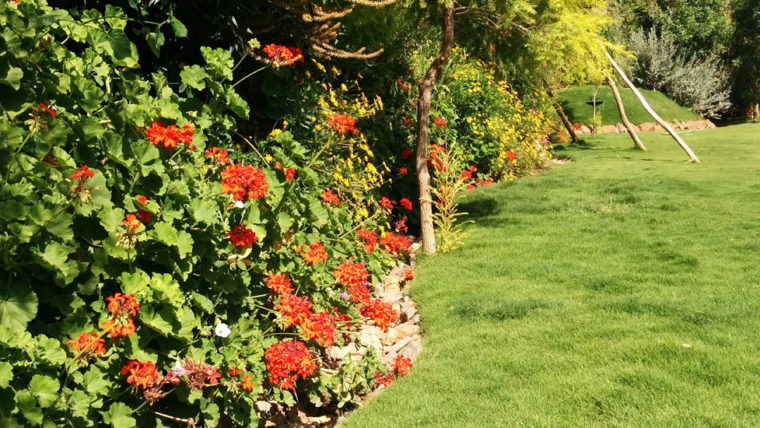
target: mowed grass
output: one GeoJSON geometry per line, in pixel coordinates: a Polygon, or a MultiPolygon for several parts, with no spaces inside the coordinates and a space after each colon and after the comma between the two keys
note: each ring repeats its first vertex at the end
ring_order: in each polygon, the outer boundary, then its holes
{"type": "Polygon", "coordinates": [[[682,134],[703,162],[693,165],[672,139],[652,132],[641,135],[650,152],[637,152],[626,135],[605,135],[555,152],[573,161],[530,177],[468,192],[464,207],[477,224],[463,246],[449,254],[423,258],[409,289],[423,315],[424,349],[410,374],[349,416],[342,428],[440,427],[760,427],[760,123],[682,134]]]}
{"type": "MultiPolygon", "coordinates": [[[[587,104],[594,92],[594,86],[587,85],[568,88],[559,94],[562,105],[571,122],[586,125],[592,124],[593,112],[593,106],[587,104]]],[[[690,110],[679,105],[660,92],[647,90],[641,90],[644,97],[652,107],[664,120],[673,123],[675,119],[682,121],[699,120],[699,116],[690,110]]],[[[618,86],[628,119],[636,126],[646,122],[654,123],[654,121],[646,111],[631,90],[619,84],[618,86]]],[[[596,100],[605,102],[597,107],[601,114],[604,125],[614,125],[621,122],[620,116],[611,90],[606,85],[600,87],[596,100]]]]}

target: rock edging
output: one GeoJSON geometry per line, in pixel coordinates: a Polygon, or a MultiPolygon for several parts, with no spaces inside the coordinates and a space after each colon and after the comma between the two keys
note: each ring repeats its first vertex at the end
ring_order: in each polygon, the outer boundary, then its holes
{"type": "MultiPolygon", "coordinates": [[[[676,120],[672,123],[667,123],[675,130],[688,130],[709,129],[716,128],[715,124],[709,120],[704,119],[700,120],[683,122],[676,120]]],[[[634,126],[638,132],[665,132],[664,128],[658,124],[647,122],[637,126],[634,126]]],[[[628,132],[622,123],[618,123],[615,125],[603,125],[599,133],[623,133],[628,132]]],[[[583,126],[579,126],[575,133],[582,134],[593,134],[593,127],[583,126]]]]}

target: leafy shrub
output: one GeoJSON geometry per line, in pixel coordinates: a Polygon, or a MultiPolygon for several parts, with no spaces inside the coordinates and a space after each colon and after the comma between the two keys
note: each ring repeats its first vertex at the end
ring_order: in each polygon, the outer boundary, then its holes
{"type": "Polygon", "coordinates": [[[694,57],[687,59],[677,47],[671,36],[666,33],[659,37],[653,29],[648,34],[642,30],[631,35],[631,48],[638,58],[633,65],[632,76],[634,83],[645,88],[655,89],[663,92],[676,101],[697,113],[707,116],[719,118],[721,113],[730,107],[728,83],[728,74],[723,70],[717,57],[711,56],[704,58],[694,57]]]}
{"type": "Polygon", "coordinates": [[[222,49],[201,48],[205,64],[186,65],[176,74],[141,74],[138,52],[124,31],[127,18],[121,9],[85,10],[76,18],[39,0],[0,3],[3,38],[0,42],[0,70],[7,71],[0,85],[0,363],[0,417],[3,425],[86,426],[163,426],[171,420],[217,426],[221,421],[249,427],[257,418],[254,402],[260,398],[293,404],[297,394],[317,405],[353,402],[373,387],[379,366],[373,352],[359,360],[331,361],[324,348],[346,343],[365,317],[386,328],[396,320],[391,307],[371,298],[366,282],[375,279],[408,249],[408,240],[391,233],[381,234],[379,247],[366,244],[378,225],[387,221],[385,207],[370,203],[364,205],[373,221],[357,222],[353,204],[346,203],[346,194],[367,201],[366,189],[355,189],[356,195],[333,187],[329,162],[349,149],[345,141],[359,125],[331,116],[324,138],[332,150],[316,150],[298,143],[289,131],[280,131],[248,153],[242,150],[235,119],[248,117],[248,104],[235,92],[234,57],[222,49]]]}

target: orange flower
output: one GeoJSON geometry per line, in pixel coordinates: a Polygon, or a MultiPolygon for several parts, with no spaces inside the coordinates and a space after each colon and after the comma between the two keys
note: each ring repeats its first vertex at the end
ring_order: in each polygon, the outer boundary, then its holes
{"type": "Polygon", "coordinates": [[[308,350],[304,343],[296,341],[286,341],[275,344],[265,353],[265,357],[267,370],[270,374],[270,382],[281,389],[288,389],[295,390],[295,381],[300,377],[304,379],[312,375],[316,367],[308,350]]]}
{"type": "Polygon", "coordinates": [[[366,283],[357,283],[349,287],[348,292],[351,298],[354,303],[359,303],[363,305],[369,304],[371,300],[371,295],[368,288],[366,283]]]}
{"type": "Polygon", "coordinates": [[[333,273],[334,277],[341,285],[348,286],[356,284],[364,283],[368,280],[369,274],[363,264],[346,262],[338,267],[333,273]]]}
{"type": "Polygon", "coordinates": [[[122,223],[123,225],[127,227],[129,231],[133,231],[138,228],[139,228],[141,224],[137,219],[137,217],[133,214],[127,214],[125,219],[122,223]]]}
{"type": "MultiPolygon", "coordinates": [[[[151,221],[151,213],[148,211],[137,208],[139,220],[140,219],[143,223],[147,223],[151,221]]],[[[144,205],[147,205],[147,197],[145,196],[140,196],[135,199],[144,205]]]]}
{"type": "Polygon", "coordinates": [[[106,353],[106,349],[104,347],[105,340],[99,337],[98,333],[95,330],[90,333],[83,333],[76,339],[71,339],[67,341],[67,345],[71,346],[72,351],[81,353],[78,358],[80,365],[86,365],[86,361],[92,358],[102,357],[106,353]]]}
{"type": "Polygon", "coordinates": [[[410,269],[405,269],[404,272],[404,276],[405,280],[412,280],[416,277],[415,276],[414,272],[410,269]]]}
{"type": "Polygon", "coordinates": [[[151,362],[141,362],[133,360],[129,360],[125,366],[124,365],[121,372],[122,376],[127,375],[127,383],[133,385],[133,389],[140,387],[147,389],[154,385],[159,378],[156,366],[151,362]]]}
{"type": "Polygon", "coordinates": [[[398,235],[390,233],[384,233],[380,239],[380,245],[382,249],[389,253],[394,254],[402,254],[407,252],[411,244],[407,238],[402,235],[398,235]]]}
{"type": "Polygon", "coordinates": [[[192,125],[188,124],[184,124],[181,131],[175,124],[165,128],[161,122],[153,122],[150,127],[146,130],[146,134],[149,141],[154,145],[163,144],[164,148],[175,148],[178,143],[184,143],[192,150],[193,146],[192,141],[194,134],[194,129],[192,125]]]}
{"type": "Polygon", "coordinates": [[[254,385],[254,381],[250,380],[250,376],[251,375],[247,374],[243,377],[241,388],[244,390],[248,391],[252,391],[254,385]]]}
{"type": "Polygon", "coordinates": [[[375,381],[375,384],[379,386],[381,385],[386,387],[387,388],[388,387],[392,384],[393,380],[393,376],[392,374],[384,375],[380,372],[376,371],[373,376],[375,381]]]}
{"type": "Polygon", "coordinates": [[[295,169],[290,168],[286,168],[285,170],[286,182],[290,182],[295,179],[296,171],[295,169]]]}
{"type": "Polygon", "coordinates": [[[388,332],[389,327],[393,326],[398,318],[398,314],[392,307],[392,305],[379,299],[375,299],[367,304],[363,305],[360,311],[362,316],[373,319],[378,327],[384,332],[388,332]]]}
{"type": "Polygon", "coordinates": [[[434,121],[435,125],[440,128],[445,128],[447,125],[447,123],[445,119],[443,118],[436,118],[434,121]]]}
{"type": "Polygon", "coordinates": [[[257,236],[252,230],[247,228],[244,224],[240,224],[234,228],[225,235],[230,241],[234,247],[241,249],[245,248],[257,242],[257,236]]]}
{"type": "Polygon", "coordinates": [[[274,308],[281,314],[286,325],[286,327],[290,327],[294,325],[303,323],[312,313],[310,310],[311,306],[311,302],[309,302],[308,297],[299,297],[287,294],[282,296],[279,303],[274,308]]]}
{"type": "Polygon", "coordinates": [[[346,132],[351,131],[355,135],[359,132],[355,127],[355,121],[350,114],[345,115],[345,116],[338,113],[333,113],[333,118],[328,120],[328,125],[336,130],[340,135],[344,135],[346,132]]]}
{"type": "Polygon", "coordinates": [[[214,162],[220,165],[230,164],[232,161],[228,157],[228,152],[223,150],[218,147],[212,147],[211,150],[206,150],[205,152],[206,158],[214,160],[214,162]]]}
{"type": "Polygon", "coordinates": [[[357,232],[358,237],[364,242],[365,246],[365,251],[371,253],[375,249],[377,241],[377,236],[374,232],[364,229],[359,229],[357,232]]]}
{"type": "Polygon", "coordinates": [[[334,205],[341,206],[341,203],[337,195],[333,193],[330,190],[326,189],[323,192],[322,197],[323,203],[333,204],[334,205]]]}
{"type": "Polygon", "coordinates": [[[226,167],[225,171],[222,172],[222,182],[221,184],[223,193],[233,195],[233,200],[240,201],[252,200],[265,197],[267,193],[267,182],[262,169],[255,169],[249,165],[234,164],[226,167]]]}
{"type": "Polygon", "coordinates": [[[398,355],[395,359],[392,364],[392,368],[395,373],[400,376],[405,376],[410,373],[410,369],[413,365],[410,358],[406,357],[402,355],[398,355]]]}
{"type": "Polygon", "coordinates": [[[400,200],[399,203],[402,207],[408,211],[412,211],[413,207],[412,203],[409,199],[405,198],[404,198],[400,200]]]}
{"type": "Polygon", "coordinates": [[[292,48],[274,44],[270,44],[265,46],[263,50],[274,63],[277,66],[286,64],[291,65],[295,62],[303,62],[304,58],[300,49],[296,48],[292,48]]]}
{"type": "Polygon", "coordinates": [[[326,347],[330,346],[333,344],[336,331],[335,320],[334,316],[326,312],[319,313],[313,313],[301,324],[303,336],[309,340],[313,339],[320,345],[326,347]]]}
{"type": "Polygon", "coordinates": [[[393,206],[391,200],[386,197],[382,197],[379,202],[380,206],[386,210],[392,210],[393,208],[393,206]]]}
{"type": "Polygon", "coordinates": [[[283,295],[287,295],[292,294],[291,281],[285,273],[277,274],[279,273],[271,273],[266,279],[266,284],[269,289],[276,293],[283,295]]]}
{"type": "Polygon", "coordinates": [[[310,249],[303,254],[303,258],[305,262],[313,266],[317,263],[322,262],[326,262],[328,258],[324,247],[321,243],[317,242],[315,243],[309,244],[310,249]]]}

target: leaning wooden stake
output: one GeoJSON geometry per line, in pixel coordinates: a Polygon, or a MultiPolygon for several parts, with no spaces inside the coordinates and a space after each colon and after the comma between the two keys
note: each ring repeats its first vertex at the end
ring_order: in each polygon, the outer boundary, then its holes
{"type": "Polygon", "coordinates": [[[614,96],[619,112],[621,119],[629,134],[638,148],[643,151],[647,151],[647,150],[637,135],[634,127],[628,120],[626,115],[624,106],[616,84],[611,76],[606,76],[607,82],[614,96]]]}
{"type": "Polygon", "coordinates": [[[560,104],[556,99],[549,86],[548,81],[544,78],[544,82],[547,94],[553,101],[554,106],[560,118],[571,137],[573,142],[578,142],[579,140],[576,134],[573,126],[565,114],[563,109],[560,104]]]}
{"type": "Polygon", "coordinates": [[[669,124],[660,118],[647,102],[638,90],[628,78],[611,56],[607,52],[606,55],[615,70],[620,76],[626,84],[633,92],[650,115],[670,134],[687,154],[689,157],[691,162],[699,162],[698,158],[688,146],[675,132],[669,124]]]}

